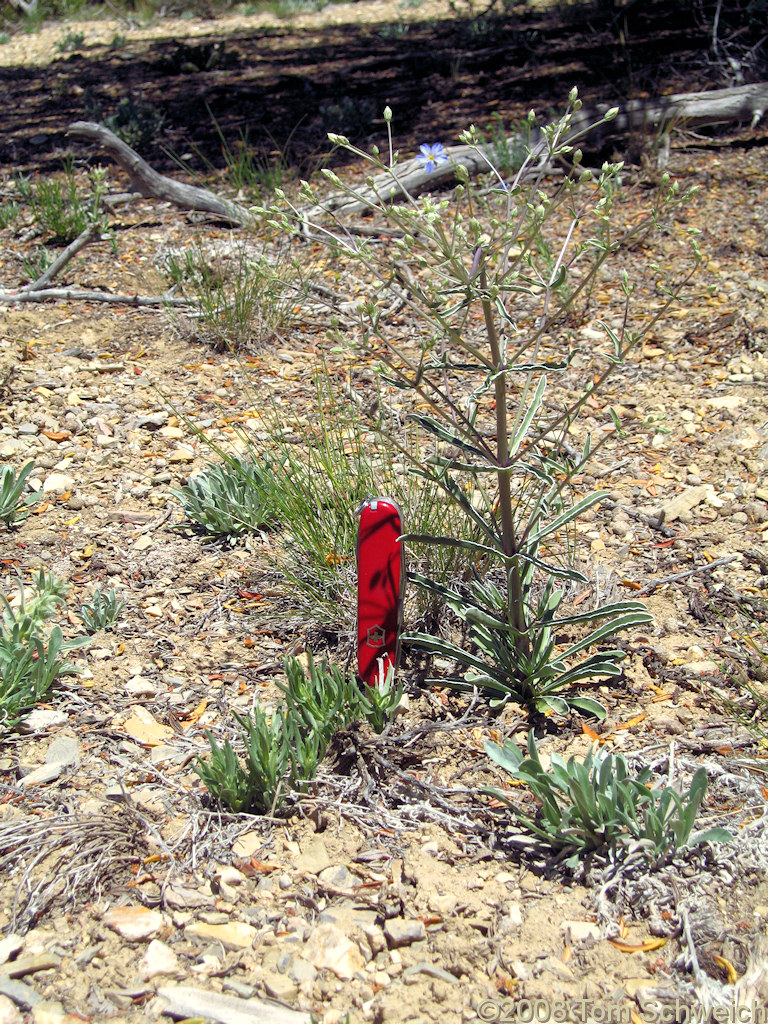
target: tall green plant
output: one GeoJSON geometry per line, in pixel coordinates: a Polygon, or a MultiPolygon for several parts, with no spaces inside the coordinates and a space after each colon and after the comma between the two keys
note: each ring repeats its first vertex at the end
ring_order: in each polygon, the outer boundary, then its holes
{"type": "Polygon", "coordinates": [[[13,603],[0,593],[0,732],[13,728],[53,686],[59,677],[75,674],[77,668],[65,657],[69,651],[83,645],[87,640],[83,638],[65,641],[60,627],[56,625],[46,634],[46,624],[62,606],[68,588],[63,582],[41,569],[27,593],[20,580],[18,584],[19,596],[13,603]]]}
{"type": "MultiPolygon", "coordinates": [[[[478,188],[462,165],[453,168],[459,183],[450,199],[416,198],[408,189],[392,143],[390,109],[384,111],[389,137],[389,160],[361,151],[341,135],[330,140],[365,161],[379,174],[363,188],[350,186],[328,170],[325,175],[349,200],[385,221],[394,238],[389,248],[350,236],[341,225],[312,228],[367,274],[369,288],[359,307],[361,345],[381,358],[383,381],[400,392],[420,430],[433,436],[437,452],[426,460],[415,459],[411,470],[423,480],[440,487],[476,531],[476,537],[411,533],[406,540],[461,549],[476,563],[470,582],[447,586],[417,575],[416,583],[443,597],[469,628],[470,649],[421,633],[405,637],[413,646],[457,660],[466,669],[458,683],[487,689],[495,699],[514,699],[540,710],[566,711],[570,705],[601,713],[598,703],[571,693],[575,684],[615,674],[622,652],[616,649],[589,654],[589,648],[650,617],[640,602],[626,602],[557,618],[566,593],[562,582],[587,581],[571,564],[567,537],[576,519],[605,496],[605,491],[574,500],[570,493],[592,450],[589,438],[573,460],[562,455],[570,425],[593,391],[663,315],[666,304],[634,325],[629,318],[633,287],[623,270],[616,285],[624,306],[617,325],[602,322],[607,342],[581,396],[564,408],[545,403],[549,376],[568,367],[569,354],[547,358],[545,347],[575,312],[577,301],[621,249],[680,202],[679,189],[664,176],[645,220],[629,229],[608,234],[621,164],[605,164],[598,174],[582,169],[572,124],[580,105],[574,89],[562,119],[543,127],[513,180],[507,183],[489,159],[480,134],[472,127],[460,138],[487,167],[492,187],[478,188]],[[386,318],[393,293],[421,326],[412,344],[403,341],[401,328],[386,318]],[[574,169],[556,186],[547,186],[545,169],[566,158],[574,169]],[[587,628],[587,635],[562,649],[562,631],[587,628]]],[[[421,160],[427,173],[449,158],[441,145],[421,146],[421,160]]],[[[282,195],[291,212],[267,211],[287,228],[304,214],[282,195]]],[[[322,212],[322,202],[305,182],[303,196],[322,212]]],[[[665,282],[670,304],[683,283],[665,282]]]]}

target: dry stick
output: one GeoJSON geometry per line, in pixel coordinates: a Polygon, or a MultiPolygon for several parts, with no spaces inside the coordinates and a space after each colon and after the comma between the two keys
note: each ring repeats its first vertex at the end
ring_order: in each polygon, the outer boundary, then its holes
{"type": "Polygon", "coordinates": [[[78,121],[69,126],[68,135],[89,140],[108,152],[130,177],[133,188],[143,196],[168,201],[184,209],[210,213],[232,224],[240,226],[253,226],[256,221],[250,211],[238,204],[223,199],[206,189],[178,182],[155,171],[130,147],[106,127],[92,122],[78,121]]]}
{"type": "Polygon", "coordinates": [[[100,228],[97,223],[90,223],[78,237],[65,248],[38,279],[23,288],[21,292],[38,292],[47,287],[53,279],[80,250],[85,247],[92,238],[99,234],[100,228]]]}
{"type": "Polygon", "coordinates": [[[652,593],[656,589],[660,586],[670,583],[678,581],[696,574],[704,572],[729,563],[735,560],[738,556],[734,555],[717,559],[712,562],[702,566],[697,566],[692,569],[653,580],[637,592],[638,596],[652,593]]]}
{"type": "Polygon", "coordinates": [[[50,288],[37,291],[25,290],[13,293],[0,292],[0,303],[40,302],[49,299],[91,302],[100,302],[142,307],[165,306],[187,306],[191,304],[190,300],[168,296],[151,296],[115,294],[92,290],[82,290],[66,288],[50,288]]]}

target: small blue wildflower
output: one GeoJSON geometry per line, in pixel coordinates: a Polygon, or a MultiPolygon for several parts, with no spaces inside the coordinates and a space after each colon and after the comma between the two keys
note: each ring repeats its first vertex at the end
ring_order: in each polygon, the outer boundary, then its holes
{"type": "Polygon", "coordinates": [[[424,144],[420,146],[420,154],[416,157],[422,164],[427,172],[430,173],[439,165],[448,161],[448,156],[442,143],[437,143],[433,144],[424,144]]]}

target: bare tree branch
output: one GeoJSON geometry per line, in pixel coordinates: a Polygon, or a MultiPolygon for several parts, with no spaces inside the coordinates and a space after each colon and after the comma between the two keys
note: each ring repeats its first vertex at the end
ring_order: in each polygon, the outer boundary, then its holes
{"type": "Polygon", "coordinates": [[[181,208],[210,213],[237,226],[249,226],[255,223],[253,215],[244,207],[223,199],[206,189],[178,182],[155,171],[130,147],[106,127],[92,122],[79,121],[71,124],[68,130],[69,135],[90,140],[108,152],[130,177],[133,188],[143,196],[168,201],[181,208]]]}

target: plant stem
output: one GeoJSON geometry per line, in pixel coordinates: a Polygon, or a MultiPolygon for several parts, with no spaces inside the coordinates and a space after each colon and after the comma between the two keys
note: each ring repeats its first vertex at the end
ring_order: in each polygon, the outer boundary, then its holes
{"type": "MultiPolygon", "coordinates": [[[[512,556],[518,554],[510,483],[506,401],[506,367],[503,362],[491,304],[487,289],[487,275],[485,265],[481,262],[480,275],[481,299],[487,336],[495,372],[494,386],[495,390],[498,480],[502,543],[505,555],[512,556]]],[[[524,597],[519,560],[515,560],[508,569],[508,611],[515,630],[514,644],[518,652],[527,658],[531,652],[527,629],[524,597]]]]}

